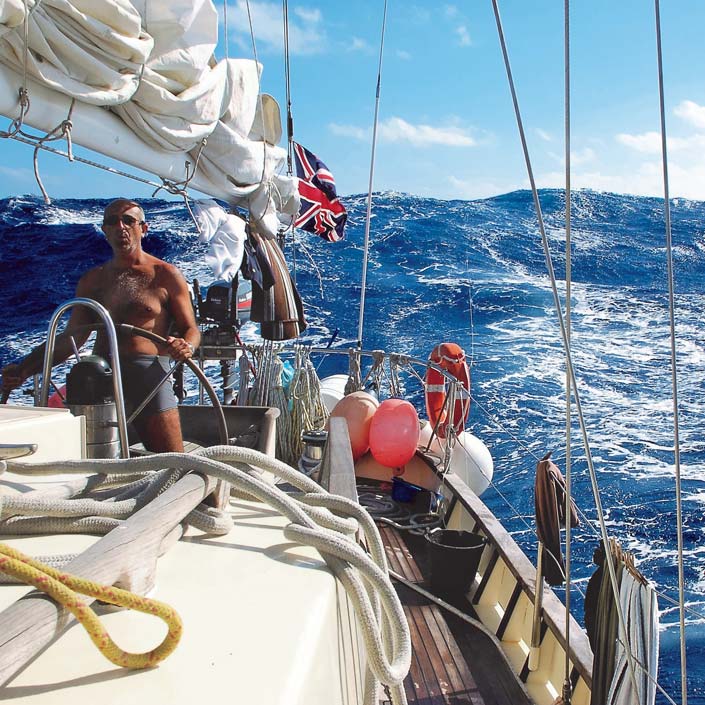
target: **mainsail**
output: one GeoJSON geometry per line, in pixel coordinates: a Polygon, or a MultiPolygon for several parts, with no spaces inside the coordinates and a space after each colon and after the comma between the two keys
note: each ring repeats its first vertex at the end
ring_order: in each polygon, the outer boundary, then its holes
{"type": "Polygon", "coordinates": [[[188,187],[248,209],[265,236],[276,233],[279,213],[296,215],[299,203],[296,180],[285,174],[286,151],[275,144],[282,137],[279,109],[273,98],[260,92],[261,66],[253,60],[213,58],[218,34],[217,12],[211,0],[0,0],[0,113],[47,134],[70,119],[71,140],[77,144],[153,174],[178,187],[188,181],[188,187]],[[24,90],[29,100],[21,105],[24,90]]]}

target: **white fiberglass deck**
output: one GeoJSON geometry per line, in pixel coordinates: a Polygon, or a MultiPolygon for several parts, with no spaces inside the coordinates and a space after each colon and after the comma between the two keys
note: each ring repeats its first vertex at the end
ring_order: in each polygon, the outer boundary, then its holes
{"type": "MultiPolygon", "coordinates": [[[[173,546],[158,562],[156,589],[151,596],[175,606],[184,621],[184,635],[176,651],[156,669],[132,672],[114,666],[97,651],[82,628],[75,624],[0,691],[0,699],[20,703],[128,705],[132,703],[195,703],[217,697],[258,704],[349,703],[362,701],[361,659],[364,652],[346,596],[315,550],[293,545],[285,539],[281,530],[287,521],[267,507],[255,502],[232,500],[235,526],[228,536],[212,538],[193,532],[173,546]]],[[[123,610],[102,616],[102,620],[119,646],[136,652],[150,649],[157,645],[167,630],[159,619],[123,610]]],[[[32,555],[81,551],[97,539],[84,536],[57,536],[9,540],[10,544],[32,555]]],[[[27,588],[0,585],[0,610],[27,592],[27,588]]]]}

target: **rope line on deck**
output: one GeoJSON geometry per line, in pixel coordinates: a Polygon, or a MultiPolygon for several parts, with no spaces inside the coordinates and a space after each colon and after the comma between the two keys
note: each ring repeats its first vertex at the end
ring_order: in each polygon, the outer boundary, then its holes
{"type": "Polygon", "coordinates": [[[61,571],[35,560],[6,544],[0,544],[0,570],[49,595],[71,612],[86,631],[100,653],[117,666],[132,669],[142,669],[155,666],[169,656],[179,644],[183,629],[181,620],[177,612],[170,605],[112,586],[104,585],[61,571]],[[163,620],[168,625],[168,633],[157,647],[146,652],[136,653],[126,651],[116,644],[88,604],[79,598],[79,593],[105,602],[155,616],[163,620]]]}
{"type": "Polygon", "coordinates": [[[381,537],[372,519],[360,506],[345,498],[330,494],[309,478],[282,462],[252,449],[232,446],[216,446],[202,449],[193,454],[170,453],[126,459],[61,461],[35,464],[7,463],[7,470],[27,475],[94,472],[113,475],[169,469],[172,473],[195,471],[230,483],[233,488],[269,505],[291,521],[284,530],[285,537],[316,548],[346,590],[355,610],[359,627],[364,639],[369,668],[377,681],[390,687],[397,705],[406,705],[403,682],[411,663],[411,637],[400,601],[391,583],[381,537]],[[301,495],[289,495],[259,476],[263,470],[271,472],[301,491],[301,495]],[[356,540],[355,531],[361,531],[369,554],[356,540]]]}

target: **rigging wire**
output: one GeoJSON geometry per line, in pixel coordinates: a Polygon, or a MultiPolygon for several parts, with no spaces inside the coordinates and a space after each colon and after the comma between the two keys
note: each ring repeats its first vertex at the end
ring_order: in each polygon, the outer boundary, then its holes
{"type": "MultiPolygon", "coordinates": [[[[565,317],[567,346],[570,351],[571,343],[571,132],[570,69],[570,0],[564,1],[564,87],[565,151],[565,230],[566,236],[565,251],[566,255],[565,292],[565,317]]],[[[566,394],[565,489],[565,575],[567,587],[565,593],[565,616],[566,624],[570,624],[570,613],[571,557],[571,508],[572,502],[571,433],[572,427],[571,420],[572,412],[570,375],[566,366],[565,382],[566,394]]],[[[565,638],[566,642],[564,668],[563,702],[570,703],[571,686],[570,675],[571,668],[570,657],[570,629],[566,629],[565,638]]]]}
{"type": "MultiPolygon", "coordinates": [[[[293,156],[294,130],[291,95],[289,31],[288,0],[283,0],[284,49],[285,75],[285,89],[287,113],[286,119],[287,131],[287,175],[293,176],[293,156]]],[[[297,281],[297,246],[295,224],[296,220],[296,216],[292,216],[290,224],[288,229],[291,235],[292,245],[292,270],[291,274],[295,285],[297,281]]],[[[319,275],[319,283],[322,292],[322,282],[319,275]]]]}
{"type": "Polygon", "coordinates": [[[475,333],[473,312],[474,306],[472,287],[472,281],[468,281],[468,300],[469,314],[470,336],[470,353],[471,367],[476,364],[475,355],[475,333]]]}
{"type": "MultiPolygon", "coordinates": [[[[600,528],[605,549],[605,556],[617,611],[620,635],[624,643],[629,643],[624,615],[619,600],[619,591],[613,557],[608,549],[609,541],[598,485],[574,370],[567,338],[566,327],[556,283],[555,275],[535,180],[512,73],[497,0],[492,0],[493,8],[502,52],[523,152],[537,217],[549,277],[566,359],[566,365],[574,392],[576,412],[578,416],[600,528]]],[[[631,650],[627,648],[626,655],[630,677],[634,691],[638,693],[634,661],[631,650]]]]}
{"type": "MultiPolygon", "coordinates": [[[[262,158],[262,170],[260,178],[260,186],[264,186],[266,182],[267,147],[268,139],[261,88],[261,75],[257,52],[256,41],[254,31],[250,0],[246,0],[246,7],[254,61],[256,65],[257,81],[257,98],[262,124],[262,131],[263,135],[262,144],[263,151],[262,158]]],[[[250,208],[248,208],[251,216],[258,222],[262,220],[266,212],[267,207],[265,204],[263,212],[258,216],[255,216],[250,208]]]]}
{"type": "Polygon", "coordinates": [[[224,35],[224,55],[227,60],[229,57],[229,41],[228,10],[228,0],[223,0],[223,17],[224,25],[223,29],[224,35]]]}
{"type": "Polygon", "coordinates": [[[387,10],[387,0],[384,3],[380,45],[373,126],[367,205],[364,240],[364,249],[361,284],[361,294],[357,343],[358,349],[362,349],[362,343],[364,315],[367,273],[369,254],[370,224],[371,218],[372,193],[374,172],[378,119],[381,88],[381,79],[387,10]]]}
{"type": "MultiPolygon", "coordinates": [[[[489,410],[480,403],[473,395],[472,403],[485,414],[488,420],[492,422],[496,427],[530,455],[537,461],[541,459],[523,441],[491,414],[489,410]]],[[[507,519],[520,521],[529,532],[538,538],[535,527],[530,524],[522,513],[501,490],[499,485],[491,478],[488,485],[493,489],[504,503],[514,514],[507,519]]],[[[591,531],[591,537],[600,537],[600,530],[594,526],[593,519],[587,515],[580,505],[576,503],[575,507],[583,525],[591,531]]],[[[673,605],[679,605],[679,600],[671,597],[668,593],[655,589],[656,595],[673,605]]],[[[705,621],[705,613],[687,605],[684,610],[691,616],[705,621]]],[[[573,585],[583,597],[585,596],[579,585],[573,581],[573,585]]]]}
{"type": "Polygon", "coordinates": [[[668,168],[663,71],[661,25],[659,0],[655,0],[655,13],[660,117],[662,158],[664,189],[664,199],[669,307],[670,350],[674,432],[674,452],[677,532],[678,574],[680,625],[681,695],[683,705],[687,705],[687,678],[685,633],[683,535],[679,425],[677,367],[675,336],[674,291],[674,279],[668,168]]]}
{"type": "Polygon", "coordinates": [[[291,95],[290,69],[289,31],[288,8],[288,0],[283,0],[284,45],[285,79],[285,89],[287,112],[287,172],[290,176],[293,172],[293,136],[294,132],[291,95]]]}

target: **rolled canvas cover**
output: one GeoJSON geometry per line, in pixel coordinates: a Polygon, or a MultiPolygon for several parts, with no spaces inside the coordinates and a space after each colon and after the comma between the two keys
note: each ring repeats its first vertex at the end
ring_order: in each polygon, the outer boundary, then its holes
{"type": "Polygon", "coordinates": [[[261,232],[273,236],[278,228],[278,213],[296,214],[299,204],[296,180],[285,175],[286,151],[273,143],[282,135],[278,108],[270,96],[259,97],[260,66],[255,61],[227,59],[216,63],[212,55],[217,42],[217,12],[211,0],[142,0],[44,0],[39,4],[28,1],[28,50],[24,46],[25,6],[23,0],[0,1],[0,72],[9,89],[0,101],[2,112],[12,119],[19,115],[18,91],[26,64],[31,104],[24,121],[39,130],[50,131],[71,114],[75,143],[175,182],[186,179],[186,160],[199,168],[190,185],[201,192],[250,209],[261,232]],[[88,105],[108,109],[113,116],[89,111],[88,105]],[[81,119],[89,120],[90,129],[81,129],[81,119]]]}

